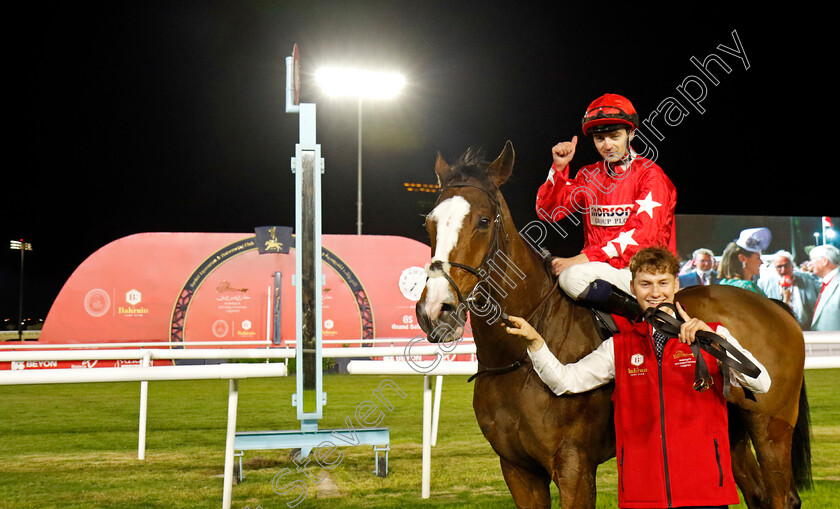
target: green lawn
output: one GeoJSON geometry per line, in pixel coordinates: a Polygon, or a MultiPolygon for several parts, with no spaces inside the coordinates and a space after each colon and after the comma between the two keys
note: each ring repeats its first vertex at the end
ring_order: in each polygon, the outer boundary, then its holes
{"type": "MultiPolygon", "coordinates": [[[[146,460],[136,460],[139,383],[20,386],[0,386],[0,416],[4,432],[0,438],[0,508],[216,508],[221,506],[228,381],[150,382],[146,460]]],[[[431,499],[420,499],[420,471],[422,432],[422,378],[417,376],[390,377],[406,394],[406,398],[391,397],[395,409],[385,410],[382,425],[391,428],[390,472],[385,479],[373,476],[374,456],[370,446],[341,447],[342,458],[331,471],[313,467],[313,475],[326,475],[319,485],[296,470],[287,451],[248,451],[244,457],[244,482],[233,488],[233,508],[286,508],[302,491],[281,492],[294,479],[307,486],[306,498],[297,507],[330,508],[418,507],[473,508],[513,507],[494,454],[479,432],[471,408],[472,387],[463,376],[445,378],[438,443],[432,451],[431,499]]],[[[835,389],[840,377],[840,370],[815,370],[806,373],[812,413],[815,489],[802,494],[805,507],[840,507],[840,398],[835,389]]],[[[291,402],[294,377],[279,379],[257,379],[240,381],[238,431],[299,428],[291,402]]],[[[329,398],[321,428],[345,428],[344,420],[365,400],[374,400],[372,393],[385,377],[371,376],[325,375],[324,386],[329,398]]],[[[615,460],[598,469],[598,507],[615,508],[615,460]]]]}

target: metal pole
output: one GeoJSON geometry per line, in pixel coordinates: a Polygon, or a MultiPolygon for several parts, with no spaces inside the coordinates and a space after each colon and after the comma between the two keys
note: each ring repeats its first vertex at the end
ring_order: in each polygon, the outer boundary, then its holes
{"type": "Polygon", "coordinates": [[[20,260],[20,274],[19,297],[19,310],[18,321],[19,341],[22,341],[23,321],[22,317],[23,313],[23,309],[24,269],[24,254],[26,243],[21,239],[20,251],[21,255],[20,260]]]}
{"type": "Polygon", "coordinates": [[[362,97],[358,96],[358,137],[357,152],[358,156],[357,160],[358,166],[357,170],[358,172],[357,178],[358,182],[357,187],[357,235],[362,235],[362,97]]]}
{"type": "Polygon", "coordinates": [[[301,422],[302,429],[317,429],[317,420],[322,418],[323,396],[321,354],[322,328],[322,288],[324,284],[322,271],[321,214],[321,176],[323,165],[320,146],[316,142],[316,104],[303,102],[300,106],[300,142],[296,145],[294,162],[295,184],[297,191],[295,221],[297,234],[296,247],[296,273],[295,277],[296,299],[296,394],[292,404],[297,406],[297,415],[301,422]]]}

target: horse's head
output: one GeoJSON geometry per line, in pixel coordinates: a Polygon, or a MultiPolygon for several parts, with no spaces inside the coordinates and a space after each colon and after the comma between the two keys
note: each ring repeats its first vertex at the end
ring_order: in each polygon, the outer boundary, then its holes
{"type": "Polygon", "coordinates": [[[510,214],[498,189],[511,175],[514,161],[513,145],[508,141],[499,157],[491,163],[482,159],[479,153],[469,150],[451,166],[438,154],[435,170],[440,184],[440,195],[435,207],[426,218],[426,226],[431,242],[432,260],[427,268],[428,278],[424,291],[416,306],[417,320],[431,342],[446,342],[459,339],[463,333],[468,309],[476,310],[485,305],[479,283],[488,271],[487,262],[507,241],[503,220],[510,214]]]}

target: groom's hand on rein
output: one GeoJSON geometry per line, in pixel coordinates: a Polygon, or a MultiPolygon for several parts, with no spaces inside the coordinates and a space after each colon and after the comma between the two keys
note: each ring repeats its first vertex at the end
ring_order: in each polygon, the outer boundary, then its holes
{"type": "Polygon", "coordinates": [[[528,349],[531,351],[536,351],[540,349],[544,343],[544,340],[540,334],[523,318],[511,315],[508,318],[508,322],[514,326],[502,324],[508,334],[522,337],[528,341],[528,349]]]}

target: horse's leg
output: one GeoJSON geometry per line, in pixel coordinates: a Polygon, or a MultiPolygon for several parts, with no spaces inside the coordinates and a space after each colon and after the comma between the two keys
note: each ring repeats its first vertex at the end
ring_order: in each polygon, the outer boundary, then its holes
{"type": "Polygon", "coordinates": [[[561,498],[561,506],[565,509],[575,508],[580,509],[591,509],[595,507],[596,495],[596,466],[590,457],[582,451],[576,450],[562,450],[558,469],[554,472],[552,476],[559,489],[561,498]]]}
{"type": "Polygon", "coordinates": [[[751,449],[750,438],[747,432],[746,424],[739,408],[729,406],[729,434],[733,476],[744,497],[744,501],[749,509],[760,509],[764,506],[767,496],[759,466],[751,449]]]}
{"type": "Polygon", "coordinates": [[[538,474],[515,465],[500,457],[501,468],[505,480],[517,508],[522,509],[548,509],[552,506],[549,486],[550,478],[546,473],[538,474]]]}
{"type": "Polygon", "coordinates": [[[729,434],[733,476],[744,497],[744,501],[750,509],[759,509],[764,507],[767,494],[759,467],[751,448],[750,437],[747,431],[747,425],[741,409],[730,404],[728,408],[729,418],[729,434]]]}
{"type": "Polygon", "coordinates": [[[760,469],[750,447],[749,438],[735,443],[731,443],[732,465],[734,478],[743,495],[745,504],[751,509],[761,509],[765,507],[766,491],[763,485],[760,469]]]}
{"type": "Polygon", "coordinates": [[[770,509],[785,509],[791,507],[788,503],[794,503],[789,494],[793,481],[791,466],[791,449],[793,429],[788,423],[779,419],[762,416],[747,411],[745,416],[748,422],[748,427],[760,468],[763,483],[766,488],[766,502],[761,506],[770,509]]]}

